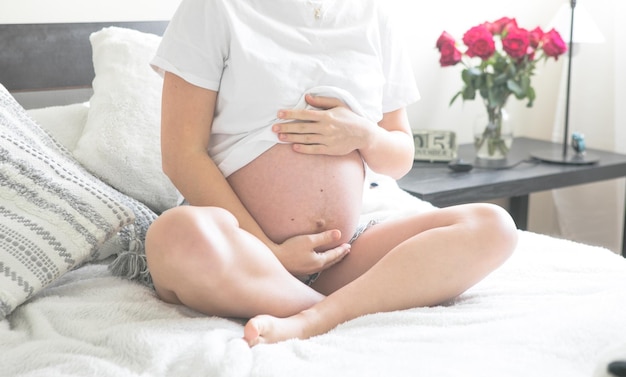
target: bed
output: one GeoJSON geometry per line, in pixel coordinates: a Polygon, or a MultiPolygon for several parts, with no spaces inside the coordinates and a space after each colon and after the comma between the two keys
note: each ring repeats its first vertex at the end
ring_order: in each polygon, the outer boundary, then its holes
{"type": "MultiPolygon", "coordinates": [[[[518,250],[500,269],[451,302],[439,306],[368,315],[350,321],[321,336],[249,348],[242,339],[242,321],[208,316],[160,301],[146,284],[142,240],[149,223],[162,211],[176,204],[177,192],[160,170],[158,130],[160,79],[147,65],[166,23],[0,25],[0,263],[0,376],[116,376],[272,376],[477,376],[609,377],[608,364],[626,357],[626,259],[608,250],[521,230],[518,250]]],[[[435,207],[403,192],[391,178],[369,173],[364,188],[363,218],[389,218],[410,211],[431,211],[435,207]]]]}

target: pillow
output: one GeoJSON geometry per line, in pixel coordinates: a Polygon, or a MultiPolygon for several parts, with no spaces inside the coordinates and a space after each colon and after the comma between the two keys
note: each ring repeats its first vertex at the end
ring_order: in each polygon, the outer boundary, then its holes
{"type": "Polygon", "coordinates": [[[19,305],[66,272],[89,261],[105,258],[125,247],[139,255],[143,251],[141,243],[146,230],[155,215],[135,201],[118,192],[91,175],[74,160],[66,149],[52,138],[31,119],[4,87],[0,84],[0,319],[9,314],[19,305]],[[102,246],[108,240],[107,247],[102,246]]]}
{"type": "Polygon", "coordinates": [[[85,127],[73,153],[77,160],[95,175],[120,191],[142,202],[155,211],[159,213],[176,205],[178,201],[178,192],[162,170],[160,148],[160,105],[162,85],[162,78],[150,67],[149,62],[155,53],[161,38],[155,35],[118,27],[107,27],[89,36],[93,50],[94,69],[96,74],[93,84],[94,93],[90,100],[90,107],[85,127]]]}
{"type": "Polygon", "coordinates": [[[43,129],[47,132],[67,149],[73,151],[86,123],[89,107],[88,103],[77,103],[68,105],[56,106],[26,110],[27,114],[43,129]]]}
{"type": "MultiPolygon", "coordinates": [[[[118,255],[109,266],[110,271],[115,275],[133,280],[137,280],[152,287],[152,280],[148,270],[143,244],[148,227],[156,217],[155,213],[138,201],[127,198],[127,204],[132,208],[136,218],[135,223],[125,227],[113,237],[107,240],[98,251],[101,256],[118,255]]],[[[49,133],[52,138],[56,140],[71,152],[75,147],[77,141],[82,133],[86,121],[89,108],[88,102],[66,105],[26,110],[27,114],[37,122],[41,128],[49,133]]]]}

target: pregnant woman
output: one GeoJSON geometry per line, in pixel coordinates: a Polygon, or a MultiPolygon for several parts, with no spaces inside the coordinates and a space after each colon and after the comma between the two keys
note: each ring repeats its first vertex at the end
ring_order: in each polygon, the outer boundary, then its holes
{"type": "Polygon", "coordinates": [[[248,319],[243,336],[250,346],[323,334],[345,321],[370,313],[440,304],[464,292],[504,262],[516,247],[516,226],[505,211],[494,205],[476,204],[445,208],[394,220],[359,224],[365,168],[399,179],[412,167],[413,141],[404,107],[418,99],[410,63],[393,30],[393,24],[376,0],[183,0],[170,24],[152,64],[164,77],[162,108],[162,157],[164,170],[188,203],[164,212],[152,225],[145,240],[148,263],[157,294],[166,302],[185,305],[207,314],[248,319]]]}

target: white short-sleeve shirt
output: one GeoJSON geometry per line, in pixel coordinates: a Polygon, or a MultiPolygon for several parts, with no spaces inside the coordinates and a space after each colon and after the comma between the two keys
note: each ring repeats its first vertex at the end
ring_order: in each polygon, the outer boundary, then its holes
{"type": "Polygon", "coordinates": [[[152,64],[158,72],[169,71],[202,88],[218,91],[216,109],[208,152],[226,177],[230,175],[279,142],[270,125],[275,123],[277,110],[296,107],[304,94],[317,87],[328,88],[347,103],[358,104],[360,114],[375,122],[381,121],[382,114],[406,106],[419,98],[410,62],[387,16],[374,0],[183,0],[168,27],[152,64]]]}

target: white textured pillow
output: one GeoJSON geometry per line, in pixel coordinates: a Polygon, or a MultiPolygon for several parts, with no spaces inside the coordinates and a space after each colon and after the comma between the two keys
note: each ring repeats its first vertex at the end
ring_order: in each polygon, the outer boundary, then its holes
{"type": "Polygon", "coordinates": [[[93,50],[94,69],[96,74],[93,84],[94,93],[90,100],[90,108],[85,128],[73,152],[77,160],[93,173],[120,191],[144,203],[158,213],[177,205],[178,192],[162,170],[160,148],[160,105],[162,85],[162,78],[148,65],[162,39],[158,36],[124,28],[108,27],[92,34],[90,38],[93,50]]]}
{"type": "MultiPolygon", "coordinates": [[[[6,317],[17,306],[67,271],[85,262],[106,257],[101,247],[106,240],[115,237],[122,228],[135,221],[135,213],[121,194],[92,176],[73,159],[67,150],[38,126],[1,84],[0,87],[0,318],[6,317]]],[[[117,249],[107,248],[111,253],[117,249]]]]}
{"type": "Polygon", "coordinates": [[[76,143],[82,134],[87,118],[89,107],[88,103],[78,103],[69,105],[55,106],[26,110],[27,114],[32,118],[55,139],[71,152],[75,149],[76,143]]]}

